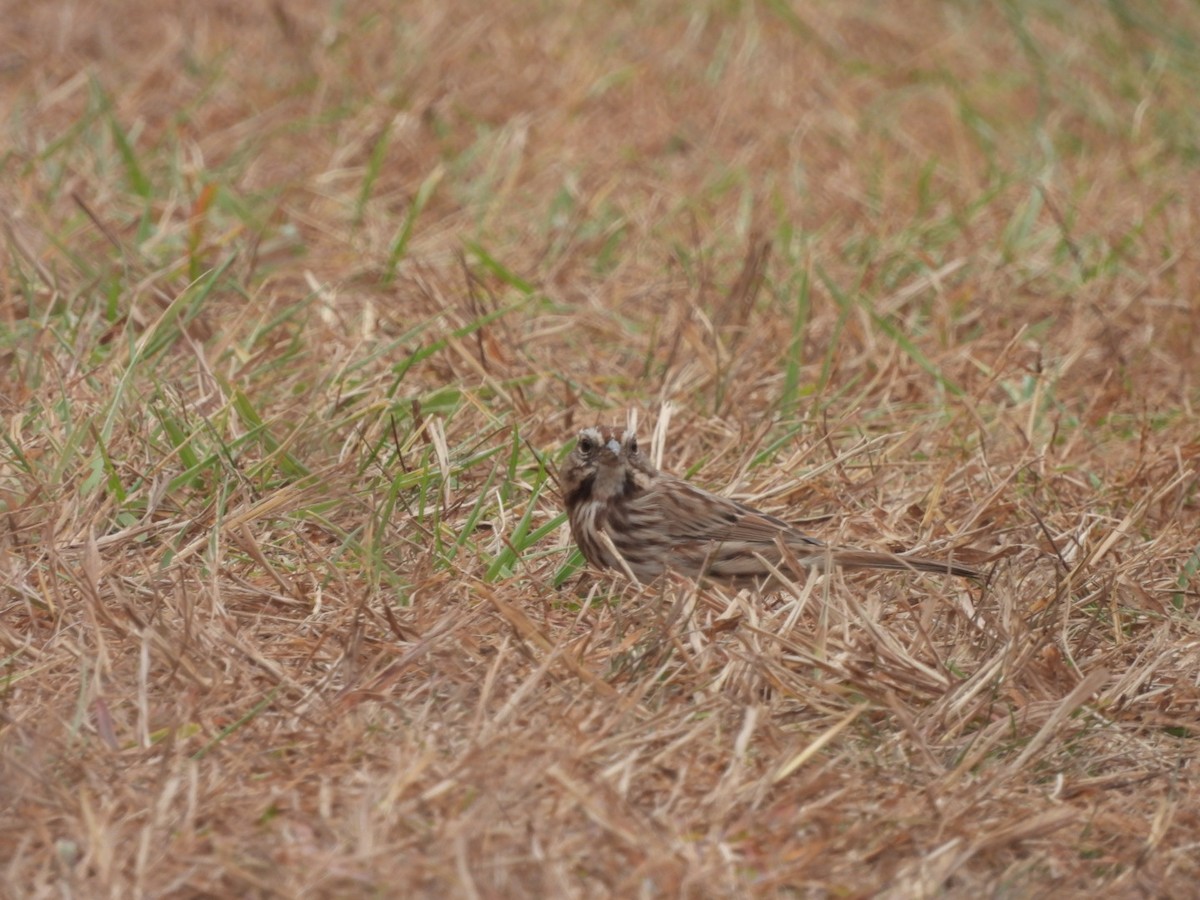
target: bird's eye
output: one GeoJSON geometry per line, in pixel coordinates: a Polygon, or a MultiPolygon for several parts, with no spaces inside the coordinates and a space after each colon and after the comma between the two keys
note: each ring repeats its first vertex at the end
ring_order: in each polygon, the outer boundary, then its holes
{"type": "Polygon", "coordinates": [[[631,454],[636,454],[638,451],[638,445],[636,437],[630,437],[628,440],[628,449],[631,454]]]}
{"type": "Polygon", "coordinates": [[[591,438],[587,436],[581,436],[578,441],[578,449],[584,454],[590,454],[595,451],[596,447],[595,441],[591,438]]]}

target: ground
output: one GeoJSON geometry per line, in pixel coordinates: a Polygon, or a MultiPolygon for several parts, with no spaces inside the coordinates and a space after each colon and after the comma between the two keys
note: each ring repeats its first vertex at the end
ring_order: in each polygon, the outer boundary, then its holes
{"type": "Polygon", "coordinates": [[[0,878],[16,896],[814,896],[1188,896],[1200,878],[1200,630],[1199,301],[1200,13],[1192,3],[765,2],[498,4],[12,0],[0,39],[0,878]],[[553,474],[580,426],[633,420],[663,467],[788,519],[831,542],[960,558],[988,571],[985,584],[937,575],[794,572],[784,588],[760,594],[668,578],[642,587],[582,565],[564,522],[553,474]]]}

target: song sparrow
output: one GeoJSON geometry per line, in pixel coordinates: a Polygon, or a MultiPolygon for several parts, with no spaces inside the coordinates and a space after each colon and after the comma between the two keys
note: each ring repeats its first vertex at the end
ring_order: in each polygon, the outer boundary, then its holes
{"type": "Polygon", "coordinates": [[[723,580],[757,579],[771,575],[767,563],[786,570],[789,562],[811,567],[837,566],[933,572],[980,579],[984,573],[968,565],[920,557],[829,546],[777,518],[741,503],[711,493],[656,468],[640,454],[635,434],[597,426],[584,429],[559,476],[573,538],[588,561],[597,567],[618,569],[636,581],[649,581],[668,568],[696,578],[703,575],[723,580]]]}

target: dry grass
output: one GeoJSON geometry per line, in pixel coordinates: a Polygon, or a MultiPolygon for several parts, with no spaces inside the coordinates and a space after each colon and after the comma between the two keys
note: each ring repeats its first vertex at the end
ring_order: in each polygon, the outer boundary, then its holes
{"type": "Polygon", "coordinates": [[[742,4],[244,4],[67,3],[10,2],[1,39],[0,284],[0,880],[13,896],[810,896],[1182,896],[1200,879],[1197,383],[1199,17],[1193,4],[742,4]],[[890,548],[954,548],[994,569],[985,589],[941,578],[835,574],[765,598],[666,582],[639,589],[578,567],[544,466],[578,425],[634,410],[669,467],[798,519],[829,539],[890,548]]]}

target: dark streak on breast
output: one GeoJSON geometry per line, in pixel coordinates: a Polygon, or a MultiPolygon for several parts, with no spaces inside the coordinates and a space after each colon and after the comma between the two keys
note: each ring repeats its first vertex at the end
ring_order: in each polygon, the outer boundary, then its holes
{"type": "Polygon", "coordinates": [[[631,497],[641,492],[642,488],[638,483],[635,474],[631,472],[626,475],[623,487],[623,493],[626,498],[631,497]]]}
{"type": "Polygon", "coordinates": [[[579,483],[578,487],[565,498],[565,504],[568,509],[573,509],[588,499],[592,493],[595,480],[595,474],[593,473],[585,478],[579,483]]]}

